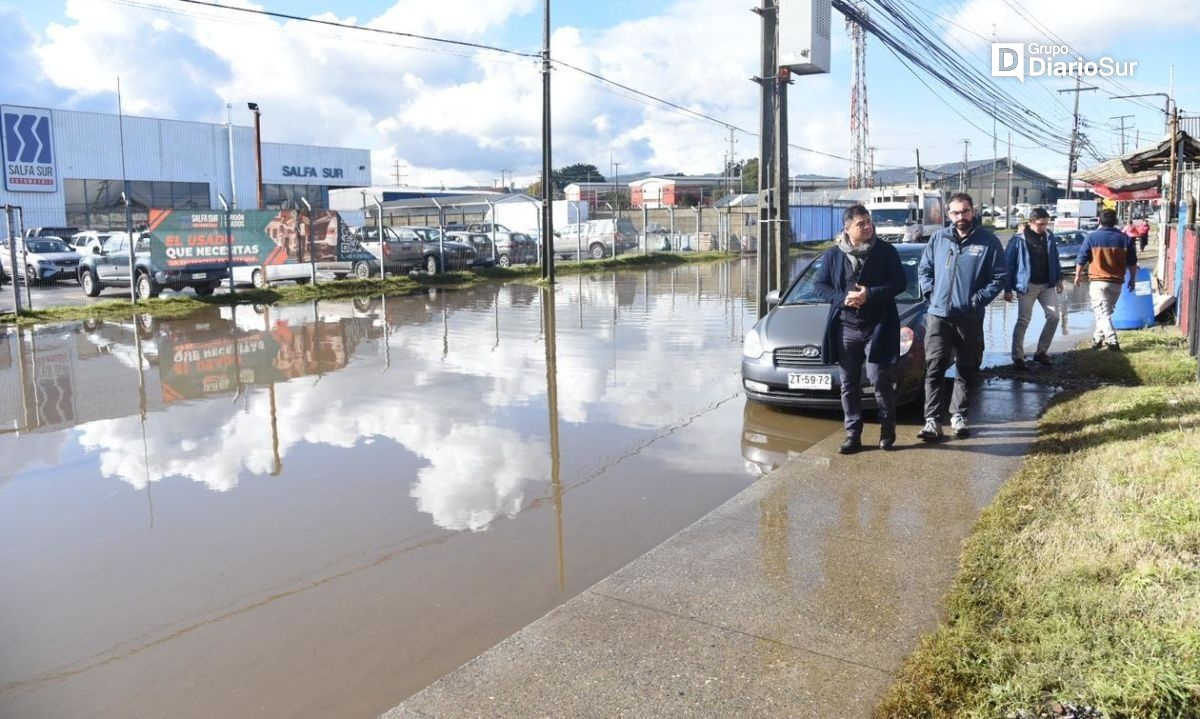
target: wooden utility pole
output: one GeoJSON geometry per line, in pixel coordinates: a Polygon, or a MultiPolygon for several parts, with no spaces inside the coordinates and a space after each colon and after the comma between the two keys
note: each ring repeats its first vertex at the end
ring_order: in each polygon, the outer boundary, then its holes
{"type": "Polygon", "coordinates": [[[767,313],[766,295],[772,288],[774,273],[771,261],[776,257],[775,247],[778,236],[778,209],[781,198],[777,197],[776,179],[780,173],[776,163],[776,129],[777,105],[776,76],[778,72],[778,0],[761,0],[761,6],[753,10],[761,16],[762,26],[760,74],[754,79],[759,83],[761,92],[760,104],[759,185],[758,189],[759,209],[757,267],[757,316],[761,318],[767,313]]]}
{"type": "Polygon", "coordinates": [[[969,139],[963,139],[964,149],[962,168],[962,178],[960,182],[960,191],[969,193],[969,182],[968,159],[968,149],[971,142],[969,139]]]}
{"type": "Polygon", "coordinates": [[[1073,180],[1077,159],[1077,146],[1079,123],[1079,97],[1081,92],[1086,91],[1097,90],[1095,86],[1081,86],[1081,76],[1077,76],[1076,88],[1058,90],[1059,93],[1070,92],[1075,93],[1073,118],[1073,124],[1070,143],[1067,184],[1065,197],[1069,199],[1072,195],[1073,180]]]}
{"type": "Polygon", "coordinates": [[[915,151],[916,157],[916,180],[918,189],[924,189],[924,182],[920,158],[920,152],[918,147],[915,151]]]}
{"type": "Polygon", "coordinates": [[[1012,216],[1013,194],[1013,170],[1012,157],[1011,130],[1008,134],[1007,166],[1008,174],[1008,186],[1006,202],[1006,218],[1005,227],[1008,228],[1009,224],[1009,220],[1012,216]]]}
{"type": "Polygon", "coordinates": [[[1126,151],[1125,119],[1136,117],[1132,115],[1123,115],[1121,116],[1112,116],[1108,119],[1116,119],[1121,121],[1120,128],[1120,151],[1121,155],[1124,155],[1126,151]]]}

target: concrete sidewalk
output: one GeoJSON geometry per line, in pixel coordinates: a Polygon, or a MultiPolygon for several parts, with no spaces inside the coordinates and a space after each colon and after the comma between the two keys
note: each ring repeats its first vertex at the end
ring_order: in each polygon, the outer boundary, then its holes
{"type": "MultiPolygon", "coordinates": [[[[463,719],[469,717],[866,717],[919,636],[938,625],[943,595],[957,572],[961,543],[1002,482],[1014,472],[1036,434],[1036,420],[1053,392],[1048,388],[993,379],[977,393],[971,438],[926,446],[915,439],[917,426],[901,426],[897,452],[870,450],[848,458],[836,455],[840,432],[819,443],[663,544],[386,713],[386,719],[463,719]]],[[[877,428],[869,425],[863,440],[874,440],[877,428]]]]}

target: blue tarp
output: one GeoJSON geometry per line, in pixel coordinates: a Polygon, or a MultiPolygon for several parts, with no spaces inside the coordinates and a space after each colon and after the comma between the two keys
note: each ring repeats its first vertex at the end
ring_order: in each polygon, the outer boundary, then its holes
{"type": "Polygon", "coordinates": [[[833,239],[842,228],[841,214],[845,208],[825,205],[794,205],[789,208],[789,218],[797,243],[819,242],[833,239]]]}

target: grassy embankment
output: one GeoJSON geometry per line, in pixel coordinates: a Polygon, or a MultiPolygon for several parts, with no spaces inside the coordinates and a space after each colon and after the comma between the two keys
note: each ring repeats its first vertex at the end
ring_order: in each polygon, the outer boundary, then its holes
{"type": "MultiPolygon", "coordinates": [[[[240,288],[235,295],[218,294],[203,299],[191,293],[182,294],[170,293],[162,297],[137,302],[137,312],[162,317],[182,316],[206,307],[242,304],[272,304],[384,294],[391,296],[409,294],[425,287],[465,288],[489,280],[514,281],[540,280],[541,270],[535,267],[483,268],[473,271],[449,272],[434,276],[422,274],[381,279],[332,281],[300,286],[289,283],[261,290],[240,288]]],[[[726,260],[734,255],[718,252],[681,254],[654,253],[647,255],[633,254],[605,260],[588,260],[581,263],[560,261],[554,266],[557,276],[616,269],[667,266],[687,263],[726,260]]],[[[0,314],[0,324],[15,323],[22,325],[89,319],[126,319],[133,308],[128,299],[115,299],[74,306],[25,311],[18,316],[11,312],[0,314]]],[[[10,292],[12,287],[6,287],[1,291],[10,292]]]]}
{"type": "Polygon", "coordinates": [[[876,710],[877,717],[986,718],[1061,714],[1060,702],[1096,707],[1106,717],[1200,717],[1200,385],[1196,381],[1196,365],[1175,328],[1121,333],[1122,354],[1084,349],[1064,354],[1053,374],[1065,373],[1076,388],[1060,395],[1041,419],[1039,436],[1016,476],[1003,486],[966,543],[958,577],[947,598],[947,618],[940,628],[923,639],[876,710]]]}

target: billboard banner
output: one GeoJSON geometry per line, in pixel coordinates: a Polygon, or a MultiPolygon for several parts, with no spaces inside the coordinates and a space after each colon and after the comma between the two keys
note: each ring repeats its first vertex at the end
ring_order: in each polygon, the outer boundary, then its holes
{"type": "Polygon", "coordinates": [[[53,144],[52,117],[50,110],[12,106],[0,106],[0,136],[3,148],[5,189],[11,192],[57,192],[60,187],[53,144]]]}
{"type": "Polygon", "coordinates": [[[294,262],[370,261],[375,258],[343,230],[336,211],[320,210],[306,213],[294,210],[242,211],[227,213],[215,210],[149,210],[148,228],[152,260],[157,267],[177,269],[228,262],[232,250],[232,265],[270,265],[294,262]]]}

